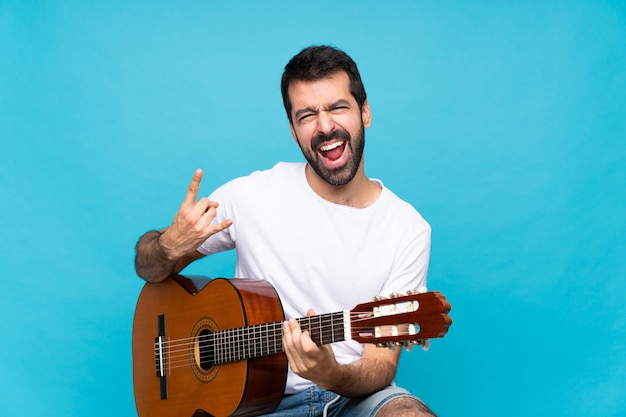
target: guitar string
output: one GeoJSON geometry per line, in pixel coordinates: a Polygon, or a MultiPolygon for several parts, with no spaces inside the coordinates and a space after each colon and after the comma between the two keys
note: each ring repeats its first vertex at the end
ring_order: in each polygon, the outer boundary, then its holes
{"type": "MultiPolygon", "coordinates": [[[[343,313],[334,313],[334,318],[329,315],[319,316],[311,316],[314,318],[308,323],[301,323],[301,325],[311,325],[316,329],[321,326],[326,330],[331,329],[333,325],[340,325],[343,321],[343,315],[339,318],[335,318],[343,313]],[[317,317],[324,317],[320,320],[317,320],[317,317]]],[[[256,329],[262,332],[268,330],[268,327],[272,326],[282,330],[283,321],[272,322],[228,329],[220,329],[209,334],[215,334],[220,333],[231,332],[239,334],[244,332],[248,329],[256,329]]],[[[358,328],[353,324],[356,323],[372,320],[372,314],[370,313],[366,315],[363,313],[350,313],[351,324],[353,322],[352,328],[358,328]]],[[[194,336],[190,337],[167,340],[163,345],[168,348],[176,347],[177,343],[186,346],[189,341],[198,337],[199,336],[194,336]]],[[[308,321],[308,317],[298,318],[297,320],[304,322],[308,321]]],[[[398,313],[397,315],[406,313],[398,313]]],[[[382,316],[386,317],[390,316],[382,316]]]]}
{"type": "MultiPolygon", "coordinates": [[[[316,325],[319,323],[326,325],[334,323],[338,325],[343,321],[343,313],[333,313],[327,315],[311,316],[312,320],[308,320],[309,316],[296,319],[301,322],[306,321],[311,321],[316,325]],[[331,314],[335,317],[341,317],[341,319],[330,317],[331,314]],[[315,321],[320,316],[322,320],[315,321]]],[[[227,329],[220,329],[216,332],[239,330],[253,328],[259,328],[265,326],[273,325],[282,329],[282,326],[285,320],[239,327],[227,329]]],[[[356,322],[367,320],[371,320],[372,318],[371,314],[366,317],[361,313],[351,313],[351,321],[356,322]]],[[[194,337],[189,337],[173,340],[172,343],[177,340],[186,341],[194,337]]]]}
{"type": "MultiPolygon", "coordinates": [[[[217,338],[213,337],[213,342],[220,342],[221,349],[214,349],[224,354],[229,354],[231,350],[238,351],[243,351],[255,349],[258,347],[261,351],[268,350],[268,345],[262,341],[263,338],[271,341],[273,338],[282,340],[282,322],[280,323],[272,323],[273,325],[256,332],[253,331],[245,332],[244,328],[229,329],[212,333],[213,336],[217,335],[217,338]],[[238,349],[236,345],[240,345],[247,342],[248,350],[245,347],[238,349]],[[258,345],[254,342],[259,342],[258,345]]],[[[177,353],[182,352],[187,353],[190,346],[194,346],[197,341],[204,336],[196,336],[187,338],[170,340],[161,345],[165,347],[168,357],[174,357],[177,353]]],[[[320,333],[323,335],[334,329],[328,326],[320,329],[320,333]]],[[[205,348],[211,350],[215,345],[215,343],[205,348]]],[[[207,352],[201,348],[198,353],[202,354],[207,352]]],[[[332,338],[334,335],[331,333],[328,337],[332,338]]],[[[358,326],[351,326],[358,330],[358,326]]],[[[328,321],[321,326],[332,322],[328,321]]]]}
{"type": "MultiPolygon", "coordinates": [[[[166,359],[167,364],[166,365],[168,369],[175,369],[183,367],[188,367],[190,361],[195,361],[195,357],[192,346],[186,349],[179,352],[184,352],[184,354],[171,357],[168,354],[168,359],[166,359]]],[[[242,357],[244,358],[231,357],[230,360],[225,360],[217,364],[218,365],[227,364],[225,363],[234,362],[246,359],[252,359],[252,357],[242,357]]],[[[401,337],[411,335],[409,332],[403,332],[398,333],[398,336],[401,337]]],[[[278,353],[282,352],[282,341],[280,341],[281,349],[273,353],[278,353]]],[[[270,354],[260,355],[261,356],[267,356],[270,354]]],[[[155,369],[159,367],[155,364],[155,369]]]]}
{"type": "MultiPolygon", "coordinates": [[[[269,330],[281,330],[282,334],[283,321],[278,322],[273,322],[229,329],[221,329],[209,334],[225,334],[228,332],[237,333],[237,335],[246,331],[246,329],[256,329],[265,332],[269,330]],[[267,327],[273,327],[270,329],[267,327]]],[[[194,340],[194,341],[200,336],[191,336],[191,337],[167,340],[163,344],[165,348],[171,350],[179,346],[188,346],[189,341],[194,340]]],[[[343,315],[341,319],[335,319],[327,318],[321,321],[313,323],[313,324],[316,329],[319,325],[327,327],[319,330],[327,330],[332,329],[333,324],[337,325],[342,324],[343,315]]],[[[364,318],[362,314],[355,314],[351,317],[357,317],[350,322],[357,323],[361,321],[371,320],[371,316],[364,318]]],[[[258,336],[258,332],[253,332],[253,334],[258,336]]],[[[311,325],[311,323],[304,323],[304,325],[311,325]]],[[[356,328],[353,324],[352,328],[356,328]]]]}
{"type": "MultiPolygon", "coordinates": [[[[224,338],[241,338],[249,340],[255,337],[276,336],[268,333],[276,332],[278,329],[282,338],[282,322],[274,322],[264,324],[251,326],[219,330],[208,334],[217,335],[224,338]]],[[[171,339],[164,342],[162,346],[170,352],[176,352],[176,349],[180,347],[187,348],[190,341],[194,341],[203,336],[194,336],[186,338],[171,339]]],[[[333,330],[341,330],[333,328],[333,324],[341,325],[341,321],[328,320],[311,323],[304,323],[305,326],[313,324],[314,329],[323,334],[333,330]]],[[[356,315],[357,319],[352,320],[352,324],[357,322],[371,320],[371,318],[363,318],[362,315],[356,315]]],[[[359,327],[363,329],[372,328],[372,326],[359,327]]],[[[350,326],[354,329],[360,329],[354,325],[350,326]]],[[[240,343],[240,340],[235,341],[240,343]]]]}
{"type": "MultiPolygon", "coordinates": [[[[180,346],[184,347],[188,346],[189,341],[196,337],[189,337],[187,338],[183,338],[168,340],[162,345],[167,349],[174,349],[180,346]]],[[[350,321],[353,323],[363,320],[371,320],[373,313],[369,311],[358,312],[350,311],[350,321]]],[[[196,307],[187,304],[187,305],[178,305],[175,313],[171,313],[170,315],[175,317],[186,312],[197,311],[196,307]]],[[[343,320],[343,312],[337,312],[333,313],[328,313],[316,316],[310,316],[314,320],[318,317],[322,317],[322,321],[314,323],[316,326],[320,324],[325,325],[327,323],[323,321],[329,319],[333,314],[337,315],[341,314],[343,320]]],[[[218,332],[224,332],[229,330],[233,330],[256,327],[259,326],[264,326],[271,323],[267,323],[265,324],[255,325],[244,327],[229,329],[222,329],[216,331],[218,332]]],[[[282,321],[280,322],[274,322],[274,324],[282,329],[282,321]]],[[[309,319],[309,317],[301,317],[296,320],[303,321],[309,319]]],[[[403,314],[407,314],[403,312],[391,315],[403,314]]],[[[400,302],[404,302],[406,300],[399,300],[400,302]]],[[[351,328],[356,328],[353,324],[351,328]]],[[[412,302],[416,300],[408,300],[412,302]]],[[[416,313],[413,311],[409,313],[416,313]]]]}
{"type": "MultiPolygon", "coordinates": [[[[215,343],[209,345],[205,348],[197,349],[197,354],[201,356],[213,350],[213,358],[217,356],[227,362],[282,352],[282,322],[275,322],[262,325],[250,326],[246,328],[227,329],[212,333],[213,335],[221,333],[217,340],[219,348],[215,350],[215,343]],[[261,333],[255,332],[244,334],[242,330],[261,326],[265,327],[261,333]],[[273,338],[274,342],[273,350],[268,344],[263,343],[259,337],[273,338]],[[260,352],[251,353],[258,348],[260,352]],[[257,346],[256,342],[260,342],[257,346]]],[[[170,367],[182,361],[186,364],[191,356],[196,354],[195,343],[201,336],[171,340],[164,343],[167,360],[170,367]]],[[[320,333],[334,329],[326,325],[334,322],[329,319],[313,323],[316,328],[318,324],[327,327],[319,329],[320,333]]],[[[400,337],[415,334],[407,331],[400,331],[396,336],[400,337]]],[[[360,314],[352,314],[359,318],[353,322],[368,320],[360,314]]],[[[358,331],[360,327],[352,325],[352,328],[358,331]]],[[[360,328],[371,330],[371,326],[360,328]]],[[[331,341],[333,336],[331,333],[331,341]]]]}
{"type": "MultiPolygon", "coordinates": [[[[176,369],[181,368],[185,368],[189,367],[190,361],[195,361],[195,357],[192,347],[189,347],[185,350],[181,350],[184,354],[180,354],[172,358],[168,355],[169,360],[166,360],[166,366],[168,370],[176,369]]],[[[217,365],[221,365],[247,359],[254,359],[251,357],[243,357],[245,358],[226,360],[217,364],[217,365]]],[[[397,335],[401,337],[411,335],[413,335],[408,332],[401,332],[397,335]]],[[[281,343],[281,350],[274,353],[282,353],[282,340],[281,343]]],[[[158,372],[158,366],[155,362],[155,368],[158,372]]],[[[270,356],[268,354],[260,356],[270,356]]]]}

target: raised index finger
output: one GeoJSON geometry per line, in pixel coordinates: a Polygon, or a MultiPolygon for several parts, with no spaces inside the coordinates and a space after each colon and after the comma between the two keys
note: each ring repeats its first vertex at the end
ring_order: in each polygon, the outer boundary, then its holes
{"type": "Polygon", "coordinates": [[[202,169],[198,168],[195,172],[189,185],[183,204],[192,205],[196,204],[197,196],[199,191],[201,179],[202,179],[203,173],[202,169]]]}

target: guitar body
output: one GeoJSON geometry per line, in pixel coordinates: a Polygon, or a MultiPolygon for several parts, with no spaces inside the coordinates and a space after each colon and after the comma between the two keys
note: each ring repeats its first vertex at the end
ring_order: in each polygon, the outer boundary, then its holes
{"type": "Polygon", "coordinates": [[[145,284],[137,303],[133,327],[133,370],[135,401],[139,417],[146,417],[239,416],[248,416],[268,413],[274,410],[282,398],[287,376],[287,359],[283,353],[228,363],[215,365],[202,360],[202,346],[198,341],[203,335],[221,330],[284,320],[283,310],[274,288],[263,280],[249,279],[192,279],[176,276],[157,284],[145,284]],[[164,350],[163,361],[155,360],[155,352],[159,347],[158,336],[162,336],[162,341],[175,341],[164,350]]]}
{"type": "MultiPolygon", "coordinates": [[[[139,297],[134,318],[132,346],[135,401],[139,417],[199,417],[254,416],[272,412],[282,399],[287,377],[287,361],[282,343],[284,314],[276,290],[265,281],[254,279],[224,279],[190,278],[174,274],[161,283],[145,285],[139,297]]],[[[394,294],[357,305],[351,310],[296,318],[301,328],[309,333],[312,340],[320,346],[350,340],[385,347],[405,346],[409,350],[416,345],[427,347],[430,339],[445,336],[452,321],[449,315],[450,303],[438,292],[423,293],[409,291],[405,294],[394,294]]]]}

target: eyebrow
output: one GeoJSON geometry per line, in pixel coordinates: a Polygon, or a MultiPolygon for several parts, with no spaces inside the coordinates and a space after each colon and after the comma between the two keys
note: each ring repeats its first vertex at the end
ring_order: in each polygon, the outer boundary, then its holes
{"type": "MultiPolygon", "coordinates": [[[[296,119],[299,119],[301,115],[308,113],[316,113],[319,111],[315,108],[311,107],[305,107],[307,108],[300,109],[296,111],[294,115],[296,119]]],[[[340,99],[330,104],[329,106],[325,107],[325,110],[327,110],[335,108],[339,106],[349,105],[350,104],[348,100],[344,99],[340,99]]]]}

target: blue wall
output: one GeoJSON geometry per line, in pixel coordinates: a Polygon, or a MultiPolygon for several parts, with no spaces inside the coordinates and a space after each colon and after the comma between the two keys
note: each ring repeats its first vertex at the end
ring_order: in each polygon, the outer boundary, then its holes
{"type": "MultiPolygon", "coordinates": [[[[373,126],[367,133],[367,171],[418,208],[434,227],[430,287],[444,292],[453,304],[454,323],[446,339],[433,341],[431,351],[404,354],[398,379],[444,416],[626,416],[626,260],[626,5],[621,1],[483,1],[355,2],[338,6],[335,1],[294,2],[0,1],[0,273],[1,346],[0,413],[4,416],[134,416],[130,346],[134,302],[143,284],[132,271],[134,242],[147,229],[166,226],[179,206],[194,168],[204,167],[203,195],[230,178],[285,160],[301,160],[282,110],[278,86],[281,69],[291,56],[310,43],[330,43],[345,49],[359,63],[373,110],[373,126]]],[[[192,271],[218,277],[232,275],[233,256],[204,260],[192,271]]]]}

